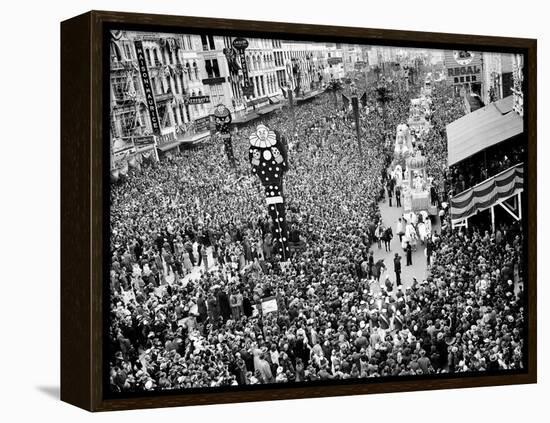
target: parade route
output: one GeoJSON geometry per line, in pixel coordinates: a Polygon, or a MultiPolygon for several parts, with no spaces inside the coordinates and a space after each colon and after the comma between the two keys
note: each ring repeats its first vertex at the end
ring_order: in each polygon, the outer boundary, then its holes
{"type": "MultiPolygon", "coordinates": [[[[393,260],[397,252],[401,257],[401,269],[402,267],[401,280],[404,287],[408,287],[412,285],[414,277],[420,284],[427,277],[427,269],[425,251],[425,246],[418,241],[417,250],[412,252],[412,266],[406,266],[406,254],[399,242],[399,238],[396,233],[396,227],[398,219],[403,213],[403,207],[395,207],[395,199],[393,199],[393,206],[390,208],[387,196],[379,205],[382,220],[384,227],[391,226],[394,236],[390,244],[391,251],[386,252],[382,242],[380,250],[376,243],[372,244],[371,249],[374,254],[374,259],[375,263],[380,259],[384,259],[387,270],[381,274],[380,283],[375,282],[371,287],[372,293],[378,293],[381,285],[385,280],[388,274],[395,287],[395,279],[394,265],[393,260]]],[[[438,230],[438,226],[434,225],[433,229],[438,230]]]]}

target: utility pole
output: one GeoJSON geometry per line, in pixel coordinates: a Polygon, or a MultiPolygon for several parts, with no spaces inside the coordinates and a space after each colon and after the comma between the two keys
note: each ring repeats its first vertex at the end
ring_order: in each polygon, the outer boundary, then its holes
{"type": "Polygon", "coordinates": [[[356,88],[354,84],[350,85],[351,97],[351,101],[354,117],[356,133],[359,153],[362,158],[363,155],[362,151],[361,134],[360,122],[359,109],[359,101],[356,88]]]}
{"type": "Polygon", "coordinates": [[[293,97],[294,95],[293,91],[289,85],[286,87],[288,87],[287,91],[288,97],[289,107],[292,119],[292,127],[293,131],[292,132],[294,137],[294,135],[296,124],[296,119],[295,114],[293,97]]]}

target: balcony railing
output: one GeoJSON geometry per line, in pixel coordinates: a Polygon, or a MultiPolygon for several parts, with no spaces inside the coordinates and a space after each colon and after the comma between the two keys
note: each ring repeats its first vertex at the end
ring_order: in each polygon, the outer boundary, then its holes
{"type": "Polygon", "coordinates": [[[123,70],[128,69],[132,67],[132,61],[130,60],[111,60],[111,62],[110,67],[112,71],[123,70]]]}

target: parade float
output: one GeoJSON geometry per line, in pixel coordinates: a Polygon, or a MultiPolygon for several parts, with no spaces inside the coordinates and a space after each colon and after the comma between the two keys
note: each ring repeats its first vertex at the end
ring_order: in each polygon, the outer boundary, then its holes
{"type": "Polygon", "coordinates": [[[431,98],[423,96],[419,98],[411,99],[410,112],[408,123],[409,128],[416,134],[420,136],[428,132],[431,126],[428,120],[431,113],[431,98]]]}
{"type": "Polygon", "coordinates": [[[406,161],[405,176],[401,183],[403,203],[403,208],[405,213],[414,213],[425,212],[434,216],[437,212],[437,207],[432,204],[430,191],[432,182],[426,171],[427,159],[418,150],[415,155],[410,157],[406,161]]]}
{"type": "Polygon", "coordinates": [[[404,166],[406,158],[411,154],[413,150],[412,139],[412,135],[409,128],[406,124],[401,124],[397,126],[396,133],[394,152],[394,158],[396,162],[402,166],[404,166]]]}

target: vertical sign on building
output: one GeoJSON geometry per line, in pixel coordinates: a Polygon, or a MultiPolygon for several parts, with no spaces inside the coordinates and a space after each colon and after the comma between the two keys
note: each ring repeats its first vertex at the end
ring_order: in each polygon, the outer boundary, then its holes
{"type": "Polygon", "coordinates": [[[137,57],[139,70],[143,86],[145,99],[149,114],[152,127],[153,133],[157,135],[161,135],[160,123],[156,104],[146,61],[142,41],[138,40],[134,41],[137,57]]]}
{"type": "Polygon", "coordinates": [[[239,37],[233,40],[232,45],[239,53],[239,57],[243,78],[243,94],[246,96],[252,96],[254,91],[252,86],[250,83],[248,71],[245,54],[245,49],[249,46],[249,42],[244,38],[239,37]]]}

